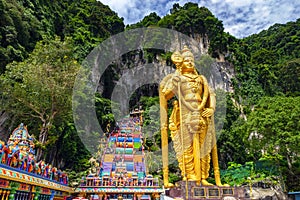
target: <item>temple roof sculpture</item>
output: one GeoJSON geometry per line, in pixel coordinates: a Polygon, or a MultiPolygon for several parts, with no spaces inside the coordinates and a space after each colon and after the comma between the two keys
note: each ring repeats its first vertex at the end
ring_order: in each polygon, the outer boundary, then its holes
{"type": "Polygon", "coordinates": [[[7,166],[11,169],[15,168],[21,170],[25,173],[29,175],[42,177],[53,181],[58,183],[68,185],[68,179],[67,174],[60,170],[55,167],[51,166],[51,164],[47,164],[44,160],[36,160],[35,151],[34,137],[30,135],[26,127],[22,122],[12,133],[9,138],[6,145],[4,141],[0,141],[0,166],[7,166]]]}
{"type": "Polygon", "coordinates": [[[28,131],[26,126],[22,123],[12,132],[12,133],[7,143],[8,145],[11,150],[19,150],[22,152],[23,156],[28,156],[29,154],[34,155],[35,155],[35,152],[34,147],[35,149],[34,141],[34,137],[31,136],[28,131]]]}

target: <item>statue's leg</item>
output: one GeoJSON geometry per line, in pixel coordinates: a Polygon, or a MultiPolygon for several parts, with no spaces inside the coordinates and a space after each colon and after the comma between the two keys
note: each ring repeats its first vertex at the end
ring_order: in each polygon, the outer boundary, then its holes
{"type": "Polygon", "coordinates": [[[186,145],[187,147],[182,154],[178,153],[177,154],[177,158],[179,165],[180,171],[181,169],[181,174],[183,178],[184,182],[186,180],[196,180],[196,176],[194,166],[193,148],[192,143],[190,146],[186,145]]]}
{"type": "Polygon", "coordinates": [[[210,146],[211,140],[211,136],[207,133],[208,127],[206,126],[201,130],[200,137],[200,147],[201,145],[200,154],[201,160],[200,158],[201,168],[201,184],[205,186],[207,186],[214,185],[207,181],[208,176],[209,177],[210,162],[211,144],[210,146]]]}
{"type": "Polygon", "coordinates": [[[201,167],[202,174],[201,181],[202,185],[207,186],[214,185],[210,183],[207,180],[208,176],[209,178],[210,161],[210,156],[209,154],[207,155],[203,158],[201,158],[201,165],[202,169],[201,167]]]}
{"type": "Polygon", "coordinates": [[[181,177],[182,175],[184,182],[186,179],[186,178],[185,175],[186,177],[185,171],[183,167],[183,156],[182,155],[180,156],[177,155],[177,159],[179,168],[181,171],[181,177]]]}
{"type": "Polygon", "coordinates": [[[173,147],[175,151],[177,160],[178,161],[178,165],[181,171],[181,174],[184,180],[186,180],[184,167],[183,166],[183,152],[182,152],[183,150],[181,144],[181,139],[180,135],[181,135],[179,131],[171,131],[171,135],[173,143],[173,147]]]}
{"type": "Polygon", "coordinates": [[[193,155],[193,148],[192,144],[191,144],[188,149],[185,150],[184,153],[185,172],[185,177],[189,180],[197,180],[195,171],[194,160],[195,159],[193,155]]]}
{"type": "Polygon", "coordinates": [[[195,135],[192,134],[189,129],[187,125],[184,125],[182,131],[183,129],[184,136],[182,139],[182,146],[183,150],[184,158],[183,162],[185,167],[185,173],[187,180],[192,181],[193,181],[197,180],[196,173],[195,162],[194,164],[195,159],[197,159],[194,154],[194,139],[195,135]]]}
{"type": "Polygon", "coordinates": [[[163,175],[164,185],[165,187],[169,187],[168,174],[168,145],[167,134],[167,130],[166,126],[164,126],[161,132],[162,142],[161,140],[162,144],[162,154],[163,170],[163,175]]]}
{"type": "Polygon", "coordinates": [[[195,133],[193,137],[193,152],[195,173],[196,177],[197,184],[200,184],[201,178],[201,171],[200,154],[200,133],[195,133]]]}

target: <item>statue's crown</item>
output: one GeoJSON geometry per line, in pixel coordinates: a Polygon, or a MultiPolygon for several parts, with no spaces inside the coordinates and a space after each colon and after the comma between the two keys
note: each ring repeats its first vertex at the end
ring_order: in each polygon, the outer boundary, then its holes
{"type": "Polygon", "coordinates": [[[181,52],[181,54],[183,58],[190,57],[194,58],[194,55],[193,54],[187,46],[185,45],[181,52]]]}

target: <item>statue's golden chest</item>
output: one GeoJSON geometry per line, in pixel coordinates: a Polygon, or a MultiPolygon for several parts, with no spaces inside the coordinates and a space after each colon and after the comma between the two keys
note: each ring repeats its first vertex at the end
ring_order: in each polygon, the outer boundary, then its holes
{"type": "Polygon", "coordinates": [[[188,94],[198,94],[197,97],[198,95],[203,93],[202,81],[200,77],[198,76],[184,75],[182,79],[182,88],[181,88],[183,93],[187,95],[188,94]]]}

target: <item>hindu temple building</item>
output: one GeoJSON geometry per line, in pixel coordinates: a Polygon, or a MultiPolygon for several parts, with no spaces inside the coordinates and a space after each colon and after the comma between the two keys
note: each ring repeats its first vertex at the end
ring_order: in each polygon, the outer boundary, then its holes
{"type": "Polygon", "coordinates": [[[66,173],[44,162],[43,160],[37,161],[35,155],[34,138],[29,134],[26,126],[21,123],[11,134],[7,142],[0,141],[0,199],[5,200],[9,199],[28,200],[38,199],[41,200],[59,200],[66,199],[66,197],[73,193],[73,188],[68,187],[68,178],[66,173]]]}

